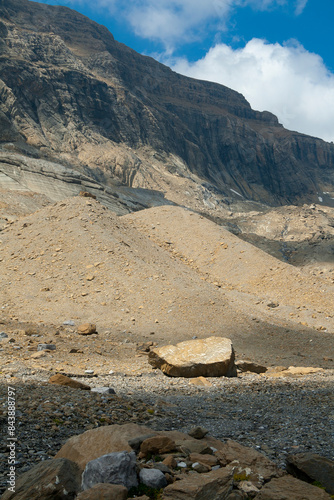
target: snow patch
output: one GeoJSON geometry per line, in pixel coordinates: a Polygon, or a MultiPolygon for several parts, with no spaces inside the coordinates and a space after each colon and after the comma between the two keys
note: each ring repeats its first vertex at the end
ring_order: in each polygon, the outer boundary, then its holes
{"type": "Polygon", "coordinates": [[[237,195],[241,197],[243,197],[243,195],[242,195],[233,189],[231,187],[230,190],[231,191],[237,195]]]}

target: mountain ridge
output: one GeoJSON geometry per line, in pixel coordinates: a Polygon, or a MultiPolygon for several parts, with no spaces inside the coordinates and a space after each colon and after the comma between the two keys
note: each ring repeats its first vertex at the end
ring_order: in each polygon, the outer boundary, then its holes
{"type": "Polygon", "coordinates": [[[58,7],[22,0],[1,0],[0,5],[1,35],[0,60],[1,75],[0,90],[2,101],[0,123],[3,149],[9,141],[28,153],[84,171],[103,185],[118,182],[128,187],[160,190],[172,201],[199,210],[227,208],[234,203],[258,203],[270,206],[321,202],[334,205],[334,146],[319,139],[286,130],[270,112],[254,111],[242,95],[219,84],[192,79],[178,74],[147,56],[143,56],[116,41],[105,27],[66,7],[58,7]],[[190,192],[189,196],[174,196],[181,179],[183,184],[180,190],[190,192]],[[198,198],[196,203],[188,198],[198,198]]]}

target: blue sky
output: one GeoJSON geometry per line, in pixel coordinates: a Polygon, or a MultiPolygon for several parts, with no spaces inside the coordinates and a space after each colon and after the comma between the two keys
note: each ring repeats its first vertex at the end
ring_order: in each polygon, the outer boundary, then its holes
{"type": "Polygon", "coordinates": [[[205,0],[129,0],[125,3],[117,0],[38,0],[42,3],[68,6],[107,26],[117,40],[126,44],[142,54],[150,55],[182,74],[223,84],[242,93],[254,109],[271,111],[277,115],[281,123],[287,128],[319,137],[334,142],[334,31],[332,27],[334,19],[334,0],[205,0]]]}

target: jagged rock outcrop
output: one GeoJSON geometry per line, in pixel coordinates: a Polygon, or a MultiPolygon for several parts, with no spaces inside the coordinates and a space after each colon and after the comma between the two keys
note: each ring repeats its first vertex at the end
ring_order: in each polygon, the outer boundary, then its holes
{"type": "Polygon", "coordinates": [[[29,156],[35,156],[79,169],[106,186],[114,179],[126,186],[163,190],[172,201],[191,204],[184,192],[198,199],[198,208],[213,208],[221,203],[235,200],[253,200],[272,205],[318,201],[319,195],[325,203],[332,203],[334,179],[334,145],[312,137],[285,130],[271,113],[254,111],[242,95],[221,85],[192,79],[179,75],[150,58],[142,56],[116,41],[106,28],[65,7],[56,7],[23,0],[0,0],[0,97],[0,133],[2,148],[11,147],[29,156]]]}

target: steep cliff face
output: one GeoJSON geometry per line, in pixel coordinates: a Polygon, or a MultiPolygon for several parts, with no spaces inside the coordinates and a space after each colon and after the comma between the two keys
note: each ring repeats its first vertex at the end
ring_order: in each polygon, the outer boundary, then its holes
{"type": "Polygon", "coordinates": [[[23,0],[0,0],[0,140],[4,149],[11,143],[22,153],[81,169],[106,186],[117,179],[126,186],[163,190],[170,199],[186,204],[180,193],[185,191],[200,204],[213,207],[236,200],[252,200],[271,205],[317,202],[321,197],[324,203],[331,203],[334,196],[334,145],[312,137],[285,130],[271,113],[254,111],[242,95],[221,85],[187,78],[177,74],[150,58],[142,56],[116,41],[106,28],[65,7],[55,7],[23,0]]]}

